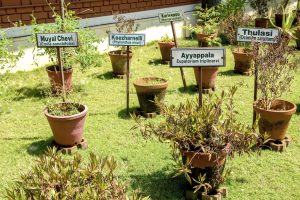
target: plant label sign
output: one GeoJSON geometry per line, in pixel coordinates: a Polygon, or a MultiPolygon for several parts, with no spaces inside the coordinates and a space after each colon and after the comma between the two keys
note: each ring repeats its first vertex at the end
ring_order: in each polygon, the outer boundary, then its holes
{"type": "Polygon", "coordinates": [[[175,21],[179,21],[183,20],[183,13],[179,11],[171,11],[173,12],[169,12],[159,13],[159,19],[160,23],[175,21]]]}
{"type": "Polygon", "coordinates": [[[73,33],[37,33],[36,35],[37,43],[37,47],[78,47],[78,34],[75,32],[71,32],[73,33]]]}
{"type": "Polygon", "coordinates": [[[145,44],[145,34],[126,34],[116,33],[112,33],[110,34],[109,35],[109,45],[112,46],[144,46],[145,44]]]}
{"type": "Polygon", "coordinates": [[[242,42],[248,42],[255,41],[253,42],[272,43],[277,43],[280,38],[280,33],[278,29],[256,28],[238,28],[237,33],[237,41],[242,42]]]}
{"type": "Polygon", "coordinates": [[[196,49],[188,48],[178,48],[176,49],[171,49],[171,61],[170,63],[171,67],[210,67],[214,66],[216,67],[225,66],[226,64],[226,52],[225,48],[194,48],[196,49]]]}

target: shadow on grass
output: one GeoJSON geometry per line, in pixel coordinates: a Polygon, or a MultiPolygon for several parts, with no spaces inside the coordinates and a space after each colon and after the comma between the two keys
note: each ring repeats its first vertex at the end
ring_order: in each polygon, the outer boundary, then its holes
{"type": "Polygon", "coordinates": [[[102,80],[107,80],[114,79],[114,76],[112,72],[106,72],[102,74],[98,74],[92,75],[95,77],[102,80]]]}
{"type": "Polygon", "coordinates": [[[16,90],[17,96],[12,99],[15,101],[17,101],[22,100],[28,98],[34,98],[39,100],[44,98],[48,96],[49,93],[50,95],[50,88],[45,86],[41,84],[38,84],[38,85],[31,87],[27,87],[29,86],[22,87],[16,90]]]}
{"type": "Polygon", "coordinates": [[[132,175],[131,178],[131,184],[133,188],[137,188],[141,191],[142,195],[151,197],[151,199],[167,200],[184,199],[184,189],[186,181],[183,176],[173,178],[172,176],[167,174],[162,170],[151,174],[143,175],[132,175]]]}
{"type": "Polygon", "coordinates": [[[161,65],[168,65],[169,63],[165,61],[164,61],[161,59],[152,59],[147,62],[149,63],[147,64],[156,66],[161,65]]]}
{"type": "Polygon", "coordinates": [[[243,76],[241,74],[235,73],[234,74],[234,70],[228,70],[226,71],[219,71],[218,74],[224,76],[243,76]]]}
{"type": "Polygon", "coordinates": [[[185,88],[183,86],[177,89],[182,93],[188,94],[192,95],[196,93],[198,93],[198,87],[197,89],[196,85],[190,85],[185,88]]]}
{"type": "Polygon", "coordinates": [[[37,141],[34,142],[30,144],[27,148],[27,152],[28,154],[38,156],[44,154],[48,147],[53,147],[52,142],[53,142],[53,138],[51,136],[50,138],[37,141]]]}
{"type": "Polygon", "coordinates": [[[300,103],[298,104],[296,104],[297,108],[296,113],[296,115],[300,115],[300,103]]]}
{"type": "Polygon", "coordinates": [[[132,107],[134,108],[129,108],[129,114],[127,113],[127,109],[125,108],[123,109],[118,112],[118,116],[119,118],[128,120],[131,119],[130,113],[134,113],[140,108],[136,107],[132,107]]]}

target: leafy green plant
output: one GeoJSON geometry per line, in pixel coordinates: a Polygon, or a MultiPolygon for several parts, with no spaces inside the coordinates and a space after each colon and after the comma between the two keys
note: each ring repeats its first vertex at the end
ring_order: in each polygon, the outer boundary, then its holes
{"type": "Polygon", "coordinates": [[[4,31],[0,30],[0,69],[3,69],[9,67],[14,67],[19,59],[24,55],[24,53],[23,49],[21,49],[16,53],[12,52],[9,48],[10,47],[12,47],[12,40],[7,38],[6,34],[4,31]]]}
{"type": "Polygon", "coordinates": [[[268,2],[272,1],[270,0],[249,0],[250,4],[251,7],[256,10],[257,13],[260,17],[261,18],[267,17],[267,14],[269,10],[268,2]]]}
{"type": "MultiPolygon", "coordinates": [[[[67,9],[68,5],[66,5],[65,12],[65,17],[63,21],[60,14],[56,12],[54,7],[52,7],[50,3],[49,6],[53,12],[54,23],[41,24],[37,24],[36,18],[32,14],[32,23],[31,21],[32,29],[32,36],[30,39],[35,45],[37,44],[36,37],[36,33],[46,33],[69,32],[77,32],[79,40],[79,47],[64,48],[63,54],[64,68],[70,68],[77,65],[84,69],[84,68],[96,66],[100,66],[102,62],[102,58],[98,51],[97,46],[102,40],[95,33],[92,29],[86,28],[81,28],[79,21],[79,17],[76,16],[74,11],[67,9]]],[[[47,55],[52,63],[57,63],[57,53],[55,48],[47,48],[39,49],[38,47],[38,55],[47,55]]]]}
{"type": "MultiPolygon", "coordinates": [[[[70,159],[64,158],[64,156],[54,148],[48,148],[48,151],[36,161],[36,163],[28,173],[22,174],[20,179],[16,181],[12,188],[6,188],[6,198],[11,200],[22,199],[94,199],[105,200],[109,199],[122,200],[127,200],[124,184],[120,183],[115,175],[117,164],[113,157],[107,157],[101,158],[91,152],[89,156],[89,162],[85,163],[81,155],[77,153],[70,159]]],[[[142,198],[135,194],[133,200],[145,200],[149,198],[142,198]]]]}
{"type": "Polygon", "coordinates": [[[221,21],[227,18],[228,16],[233,15],[234,15],[240,12],[244,12],[245,7],[244,9],[245,0],[223,0],[220,5],[217,7],[217,11],[221,14],[219,16],[221,21]]]}
{"type": "Polygon", "coordinates": [[[169,37],[168,34],[165,34],[165,35],[161,37],[160,41],[163,42],[173,42],[173,38],[169,37]]]}
{"type": "Polygon", "coordinates": [[[277,99],[282,96],[283,93],[289,91],[297,69],[298,67],[299,59],[300,58],[296,59],[293,49],[286,44],[289,40],[289,38],[285,37],[281,39],[282,41],[277,44],[263,44],[255,43],[253,44],[254,50],[253,54],[254,56],[254,61],[258,71],[258,92],[259,96],[258,100],[259,104],[257,106],[261,108],[266,110],[270,110],[272,105],[273,100],[277,99]]]}
{"type": "MultiPolygon", "coordinates": [[[[149,139],[156,137],[162,142],[166,142],[170,143],[173,150],[173,157],[178,166],[177,169],[179,174],[183,173],[191,185],[193,178],[191,175],[193,168],[189,162],[181,162],[181,151],[190,151],[208,153],[220,153],[228,143],[230,146],[230,150],[227,155],[233,159],[235,153],[239,154],[251,152],[250,148],[257,143],[257,134],[253,132],[252,128],[239,123],[236,118],[237,112],[234,105],[233,98],[234,94],[236,93],[237,87],[232,87],[227,91],[223,91],[221,95],[211,94],[208,95],[203,102],[202,107],[198,107],[197,103],[193,101],[188,101],[185,103],[181,103],[177,106],[172,105],[170,106],[157,102],[161,112],[165,119],[164,121],[157,124],[150,122],[146,123],[143,119],[133,116],[137,124],[133,129],[139,128],[141,134],[145,139],[149,139]]],[[[213,170],[213,175],[209,174],[205,174],[212,177],[209,183],[212,187],[214,189],[224,180],[221,174],[222,170],[217,167],[217,169],[213,170]]],[[[202,180],[200,184],[204,184],[202,180]]]]}

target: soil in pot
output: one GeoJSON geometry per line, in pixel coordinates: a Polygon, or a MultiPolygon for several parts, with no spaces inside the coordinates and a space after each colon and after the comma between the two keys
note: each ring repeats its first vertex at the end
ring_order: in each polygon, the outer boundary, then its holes
{"type": "Polygon", "coordinates": [[[58,103],[60,104],[55,104],[48,107],[43,111],[50,125],[53,134],[54,140],[58,145],[68,147],[73,146],[78,144],[82,141],[83,137],[84,125],[88,109],[87,106],[75,103],[58,103]]]}
{"type": "Polygon", "coordinates": [[[160,51],[162,56],[162,60],[165,61],[170,61],[170,56],[171,48],[174,48],[175,47],[175,43],[173,42],[159,42],[158,45],[159,43],[160,51]]]}
{"type": "MultiPolygon", "coordinates": [[[[56,65],[51,65],[53,66],[48,66],[46,69],[50,82],[51,86],[51,90],[53,94],[61,94],[62,92],[62,79],[60,71],[60,67],[56,65]]],[[[68,92],[72,90],[72,75],[73,71],[70,67],[69,69],[64,69],[64,78],[65,90],[68,92]]]]}
{"type": "Polygon", "coordinates": [[[168,81],[162,78],[154,77],[148,77],[144,78],[141,78],[137,80],[133,83],[136,89],[137,94],[141,110],[146,113],[156,113],[160,112],[158,107],[154,102],[154,101],[156,97],[159,102],[163,102],[168,84],[168,81]]]}
{"type": "Polygon", "coordinates": [[[260,117],[258,123],[260,135],[266,133],[270,134],[270,138],[274,140],[282,140],[286,137],[286,133],[288,128],[289,122],[292,116],[296,111],[297,108],[296,105],[290,102],[283,100],[274,100],[271,104],[271,109],[269,110],[262,109],[261,103],[262,102],[258,101],[253,104],[253,107],[256,113],[258,113],[260,117]]]}
{"type": "MultiPolygon", "coordinates": [[[[127,70],[127,53],[126,51],[116,50],[114,51],[110,51],[109,54],[112,65],[113,71],[114,74],[119,75],[125,75],[127,70]]],[[[132,55],[133,55],[131,51],[130,50],[129,57],[129,66],[131,65],[132,55]]]]}
{"type": "Polygon", "coordinates": [[[235,63],[234,70],[235,73],[245,74],[247,75],[252,73],[252,65],[253,55],[251,50],[246,48],[235,48],[232,52],[233,54],[235,63]]]}
{"type": "MultiPolygon", "coordinates": [[[[218,72],[218,67],[203,67],[202,70],[202,89],[215,89],[215,84],[218,72]]],[[[200,74],[200,68],[194,68],[194,73],[197,84],[198,85],[200,85],[200,79],[201,81],[200,74]]]]}
{"type": "Polygon", "coordinates": [[[255,21],[255,27],[266,28],[270,27],[269,26],[269,22],[270,23],[268,18],[256,18],[255,21]]]}

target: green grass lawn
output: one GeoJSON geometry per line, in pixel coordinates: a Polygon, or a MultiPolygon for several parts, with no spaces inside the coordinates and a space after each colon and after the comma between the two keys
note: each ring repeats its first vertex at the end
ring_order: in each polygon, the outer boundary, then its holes
{"type": "MultiPolygon", "coordinates": [[[[169,145],[160,143],[156,140],[146,141],[129,129],[135,124],[126,114],[126,81],[121,79],[113,79],[111,72],[111,66],[108,56],[104,57],[105,62],[102,67],[88,69],[83,72],[75,68],[73,77],[75,92],[68,98],[88,105],[89,111],[84,134],[89,144],[89,149],[80,151],[86,158],[91,150],[98,155],[114,155],[118,163],[117,173],[122,181],[127,181],[130,191],[140,189],[144,195],[149,195],[155,200],[176,200],[183,199],[184,177],[171,178],[174,174],[169,145]]],[[[5,187],[9,187],[13,180],[19,176],[21,172],[26,172],[34,162],[37,157],[42,154],[51,141],[52,134],[47,121],[42,112],[48,102],[52,99],[45,95],[50,86],[45,69],[41,68],[30,72],[20,72],[13,74],[0,75],[0,144],[1,148],[0,157],[0,197],[3,198],[5,187]]],[[[249,200],[284,199],[295,200],[300,199],[299,181],[300,177],[300,111],[300,71],[298,71],[291,90],[283,98],[298,104],[298,111],[293,117],[288,132],[293,137],[293,143],[282,153],[278,153],[267,150],[262,151],[261,156],[254,154],[250,156],[244,155],[228,161],[226,167],[231,169],[232,173],[230,177],[224,184],[229,190],[229,199],[240,200],[245,199],[249,200]]],[[[150,76],[157,76],[169,80],[169,85],[165,100],[166,104],[177,104],[184,101],[188,98],[197,100],[198,94],[191,89],[195,84],[195,80],[192,67],[184,69],[189,90],[184,92],[179,69],[172,69],[167,65],[155,65],[150,63],[160,58],[160,53],[155,42],[145,47],[134,48],[134,53],[131,71],[132,76],[130,80],[130,105],[132,109],[138,107],[138,102],[132,82],[139,77],[150,76]]],[[[234,100],[239,110],[239,119],[245,123],[251,124],[252,118],[253,87],[254,78],[252,77],[238,75],[233,73],[233,57],[229,48],[227,48],[227,66],[219,69],[217,80],[217,93],[235,84],[240,85],[234,100]]],[[[197,41],[180,40],[180,46],[197,46],[197,41]]],[[[148,120],[159,121],[161,117],[148,120]]]]}

